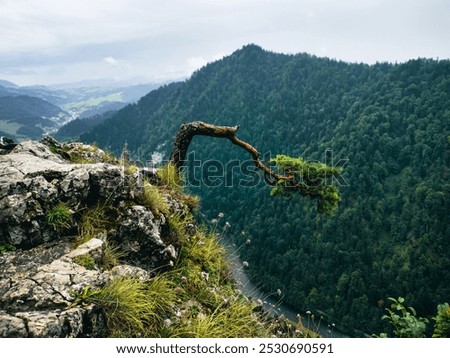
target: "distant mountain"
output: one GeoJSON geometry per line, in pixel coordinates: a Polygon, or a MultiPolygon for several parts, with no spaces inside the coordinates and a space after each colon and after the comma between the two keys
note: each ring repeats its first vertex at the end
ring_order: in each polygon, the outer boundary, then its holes
{"type": "Polygon", "coordinates": [[[17,140],[30,138],[35,139],[41,138],[43,134],[47,133],[62,123],[67,115],[61,108],[39,98],[23,95],[15,96],[0,96],[0,129],[3,134],[11,137],[17,140]]]}
{"type": "Polygon", "coordinates": [[[15,84],[9,81],[3,80],[0,79],[0,85],[1,87],[10,88],[16,88],[19,87],[15,84]]]}
{"type": "Polygon", "coordinates": [[[106,113],[108,113],[115,112],[127,105],[123,102],[110,102],[106,101],[100,103],[96,106],[91,109],[86,110],[81,113],[79,117],[79,119],[88,119],[92,117],[106,113]]]}
{"type": "Polygon", "coordinates": [[[88,87],[72,88],[66,87],[63,89],[54,88],[64,94],[57,102],[63,109],[71,113],[75,117],[85,118],[93,115],[112,110],[116,110],[130,103],[134,102],[151,91],[159,87],[161,84],[142,84],[122,87],[107,86],[103,87],[88,87]]]}
{"type": "Polygon", "coordinates": [[[450,299],[450,223],[447,216],[450,203],[450,156],[448,135],[450,131],[450,61],[419,59],[400,64],[379,63],[374,65],[352,64],[304,54],[288,55],[269,52],[251,44],[218,61],[205,66],[185,82],[162,87],[123,109],[81,137],[119,154],[126,140],[134,159],[145,163],[155,151],[164,152],[167,159],[176,132],[182,122],[198,120],[224,125],[240,125],[238,136],[250,142],[263,153],[281,153],[335,164],[347,158],[341,190],[342,201],[336,215],[329,217],[317,214],[312,204],[296,196],[288,201],[268,196],[269,189],[251,169],[247,154],[224,139],[194,138],[190,149],[204,166],[190,168],[185,177],[204,180],[190,180],[191,189],[202,196],[201,214],[208,219],[216,218],[220,210],[231,227],[226,231],[237,245],[255,283],[260,285],[271,295],[280,289],[284,301],[300,312],[310,310],[341,326],[371,333],[386,331],[382,318],[389,297],[406,297],[408,305],[414,306],[419,314],[430,317],[436,313],[436,305],[450,299]],[[214,171],[207,179],[208,168],[214,171]],[[249,164],[239,168],[239,163],[249,164]]]}
{"type": "MultiPolygon", "coordinates": [[[[159,84],[141,84],[128,86],[124,84],[104,83],[102,88],[96,81],[96,87],[87,87],[88,83],[69,84],[53,86],[18,86],[8,81],[0,80],[0,100],[2,107],[0,114],[0,130],[3,135],[7,135],[18,140],[27,139],[38,139],[45,133],[54,132],[63,125],[77,118],[86,118],[117,110],[138,99],[159,86],[159,84]]],[[[98,117],[92,122],[98,124],[98,117]]]]}
{"type": "Polygon", "coordinates": [[[52,134],[52,136],[61,141],[78,140],[80,136],[88,132],[101,123],[112,116],[118,111],[112,110],[103,113],[94,115],[90,117],[84,118],[78,118],[66,124],[60,128],[57,132],[52,134]]]}

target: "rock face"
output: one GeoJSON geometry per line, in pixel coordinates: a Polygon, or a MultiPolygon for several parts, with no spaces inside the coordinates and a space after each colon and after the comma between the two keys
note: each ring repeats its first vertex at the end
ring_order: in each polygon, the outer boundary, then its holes
{"type": "Polygon", "coordinates": [[[63,337],[94,336],[100,333],[104,326],[100,313],[92,306],[69,308],[74,299],[73,293],[78,292],[87,285],[98,288],[103,286],[110,277],[110,273],[105,273],[98,270],[89,270],[73,262],[73,258],[82,255],[101,251],[103,242],[98,239],[93,239],[72,251],[68,251],[69,243],[59,243],[45,244],[23,252],[6,253],[0,257],[1,272],[0,287],[1,306],[0,317],[0,337],[63,337]]]}
{"type": "Polygon", "coordinates": [[[3,150],[0,154],[0,337],[90,337],[101,336],[106,324],[101,313],[93,304],[73,305],[85,287],[100,288],[116,276],[130,276],[143,279],[148,278],[154,269],[172,266],[178,255],[176,247],[165,243],[162,234],[167,221],[162,214],[156,215],[138,201],[143,189],[137,183],[135,174],[125,174],[121,165],[105,163],[90,163],[94,160],[86,160],[86,164],[76,164],[70,161],[71,157],[93,158],[97,161],[105,156],[98,149],[80,144],[64,148],[52,139],[48,138],[42,142],[23,142],[10,151],[3,150]],[[74,243],[74,238],[80,230],[80,219],[85,211],[99,204],[111,208],[103,232],[77,247],[74,243]],[[109,271],[102,268],[100,264],[108,243],[113,243],[126,253],[124,264],[109,271]],[[61,203],[70,210],[71,218],[60,229],[50,222],[49,212],[61,203]],[[91,257],[95,264],[91,266],[80,264],[80,257],[91,257]]]}
{"type": "Polygon", "coordinates": [[[123,169],[119,166],[105,163],[87,164],[73,164],[54,153],[44,144],[37,142],[22,142],[8,154],[0,156],[0,230],[0,234],[4,241],[12,244],[19,248],[29,248],[52,240],[55,236],[50,226],[46,225],[46,213],[59,202],[63,202],[75,212],[94,202],[112,199],[111,205],[115,205],[126,199],[134,199],[133,183],[130,178],[123,174],[123,169]]]}

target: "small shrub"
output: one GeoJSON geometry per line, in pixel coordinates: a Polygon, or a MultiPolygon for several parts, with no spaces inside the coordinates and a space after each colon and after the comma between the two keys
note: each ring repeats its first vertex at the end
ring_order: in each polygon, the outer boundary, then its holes
{"type": "MultiPolygon", "coordinates": [[[[389,315],[384,315],[381,319],[387,319],[393,327],[393,330],[396,337],[403,338],[420,338],[425,337],[426,328],[429,321],[426,318],[416,317],[416,312],[413,307],[406,307],[403,305],[405,300],[401,296],[397,299],[390,297],[388,298],[392,303],[390,308],[385,308],[389,315]]],[[[382,334],[384,338],[387,334],[382,334]]]]}
{"type": "Polygon", "coordinates": [[[72,214],[71,210],[68,208],[66,204],[62,203],[58,203],[57,205],[48,211],[46,216],[47,224],[51,226],[54,230],[59,232],[65,229],[70,228],[71,224],[72,214]]]}
{"type": "Polygon", "coordinates": [[[450,307],[448,303],[446,303],[437,305],[437,311],[438,309],[436,316],[432,318],[435,322],[434,331],[432,337],[435,338],[450,338],[450,307]]]}
{"type": "Polygon", "coordinates": [[[78,306],[83,306],[88,305],[94,303],[94,300],[98,290],[93,289],[91,286],[87,285],[82,288],[79,292],[74,291],[70,291],[70,295],[74,296],[73,297],[73,300],[71,304],[70,304],[68,308],[72,308],[78,306]]]}

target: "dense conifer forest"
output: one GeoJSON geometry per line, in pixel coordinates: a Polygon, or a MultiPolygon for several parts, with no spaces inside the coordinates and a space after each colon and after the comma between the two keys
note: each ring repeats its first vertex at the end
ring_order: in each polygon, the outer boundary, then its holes
{"type": "Polygon", "coordinates": [[[220,125],[240,125],[239,136],[255,145],[268,159],[280,153],[343,166],[342,179],[338,184],[342,199],[333,215],[318,214],[313,202],[298,196],[288,199],[270,196],[270,190],[253,168],[248,154],[225,140],[213,138],[195,138],[191,145],[190,168],[186,175],[192,191],[199,194],[202,200],[199,216],[211,221],[221,211],[230,225],[230,238],[236,243],[254,281],[269,292],[282,291],[284,301],[300,311],[322,310],[329,320],[351,329],[374,333],[387,329],[381,319],[390,297],[403,297],[422,316],[434,316],[437,304],[450,301],[449,150],[450,136],[450,60],[415,59],[401,64],[378,63],[374,65],[352,64],[305,54],[287,55],[268,52],[255,45],[248,45],[229,56],[203,67],[184,82],[174,83],[151,92],[137,103],[121,110],[81,138],[119,154],[126,140],[133,159],[146,162],[156,150],[168,157],[175,134],[181,123],[199,120],[220,125]],[[204,165],[197,168],[194,157],[204,165]]]}

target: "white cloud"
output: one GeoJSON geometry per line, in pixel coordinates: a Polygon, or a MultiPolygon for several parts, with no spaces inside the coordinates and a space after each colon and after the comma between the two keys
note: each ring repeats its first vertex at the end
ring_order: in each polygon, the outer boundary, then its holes
{"type": "Polygon", "coordinates": [[[195,70],[200,68],[207,64],[207,60],[200,56],[196,57],[192,57],[186,60],[191,69],[195,70]]]}
{"type": "Polygon", "coordinates": [[[111,56],[107,56],[109,57],[105,57],[103,60],[107,63],[113,66],[117,66],[119,63],[120,62],[113,57],[111,56]]]}
{"type": "Polygon", "coordinates": [[[449,8],[444,0],[403,1],[375,0],[368,2],[356,0],[190,0],[83,0],[71,1],[49,0],[0,0],[0,69],[8,69],[8,73],[21,73],[21,78],[15,78],[13,74],[4,79],[31,83],[46,83],[50,81],[67,82],[69,75],[84,67],[82,75],[88,77],[125,75],[151,78],[186,74],[249,43],[256,43],[271,51],[294,53],[305,52],[351,61],[373,62],[378,61],[401,61],[416,57],[450,58],[450,23],[445,19],[449,8]],[[27,79],[26,73],[36,73],[27,79]]]}

